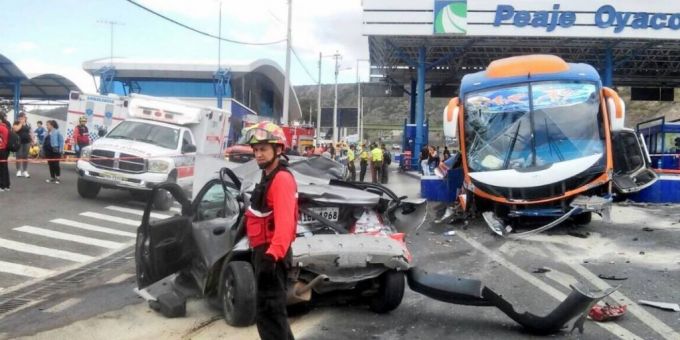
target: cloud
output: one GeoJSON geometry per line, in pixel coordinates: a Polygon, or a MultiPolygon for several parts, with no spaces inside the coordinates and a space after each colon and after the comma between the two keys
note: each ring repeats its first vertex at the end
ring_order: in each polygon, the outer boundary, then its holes
{"type": "Polygon", "coordinates": [[[17,49],[20,51],[32,51],[38,49],[39,46],[36,43],[28,41],[24,41],[17,44],[17,49]]]}

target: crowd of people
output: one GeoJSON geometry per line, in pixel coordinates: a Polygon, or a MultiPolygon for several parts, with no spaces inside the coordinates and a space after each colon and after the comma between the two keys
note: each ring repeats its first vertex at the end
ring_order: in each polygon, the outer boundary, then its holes
{"type": "Polygon", "coordinates": [[[8,121],[6,113],[0,111],[0,192],[10,191],[11,184],[9,171],[10,155],[14,153],[14,161],[16,168],[16,178],[30,178],[29,170],[29,156],[37,157],[41,156],[46,158],[50,173],[50,178],[45,180],[49,183],[60,184],[60,160],[63,154],[64,138],[59,129],[58,123],[53,120],[48,120],[43,128],[43,121],[38,121],[35,129],[29,124],[25,113],[21,112],[13,124],[8,121]]]}
{"type": "Polygon", "coordinates": [[[337,161],[346,162],[350,176],[350,181],[356,181],[357,177],[356,170],[356,158],[359,157],[359,181],[364,182],[370,165],[371,182],[376,183],[387,184],[389,175],[388,167],[392,162],[392,155],[386,148],[385,144],[372,143],[368,147],[365,143],[358,147],[354,144],[348,144],[340,142],[336,147],[332,143],[326,144],[321,144],[317,147],[311,146],[306,146],[302,155],[307,157],[316,156],[323,156],[337,161]]]}
{"type": "Polygon", "coordinates": [[[440,147],[436,147],[432,145],[426,145],[422,150],[419,158],[420,162],[420,169],[421,174],[425,176],[429,176],[434,175],[434,170],[439,167],[440,163],[449,160],[451,157],[451,153],[447,146],[445,145],[440,157],[440,147]]]}

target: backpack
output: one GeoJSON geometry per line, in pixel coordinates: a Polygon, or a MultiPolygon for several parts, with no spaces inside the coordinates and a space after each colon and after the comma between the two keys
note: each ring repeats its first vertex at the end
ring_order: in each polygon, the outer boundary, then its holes
{"type": "Polygon", "coordinates": [[[19,151],[21,144],[19,135],[12,130],[14,129],[10,129],[9,133],[8,150],[11,152],[15,152],[19,151]]]}

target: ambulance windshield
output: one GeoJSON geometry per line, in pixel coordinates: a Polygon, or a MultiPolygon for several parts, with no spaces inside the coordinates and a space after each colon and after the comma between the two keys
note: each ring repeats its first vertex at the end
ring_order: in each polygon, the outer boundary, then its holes
{"type": "Polygon", "coordinates": [[[488,171],[508,169],[524,169],[547,166],[553,163],[576,159],[603,153],[604,145],[604,137],[600,128],[599,109],[600,98],[595,84],[582,82],[537,82],[484,90],[468,93],[465,98],[465,145],[469,171],[488,171]]]}
{"type": "Polygon", "coordinates": [[[147,143],[170,149],[176,149],[178,146],[179,134],[179,130],[174,128],[146,123],[137,121],[131,121],[127,120],[122,122],[113,129],[106,137],[110,139],[125,139],[147,143]]]}

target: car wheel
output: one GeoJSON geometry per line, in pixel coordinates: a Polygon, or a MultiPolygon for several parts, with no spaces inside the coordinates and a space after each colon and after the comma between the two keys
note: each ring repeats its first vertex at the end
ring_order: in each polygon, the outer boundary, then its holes
{"type": "Polygon", "coordinates": [[[585,212],[576,215],[572,217],[574,224],[579,225],[586,225],[590,223],[592,219],[592,212],[585,212]]]}
{"type": "Polygon", "coordinates": [[[91,199],[95,199],[98,194],[102,186],[97,183],[91,182],[78,177],[77,184],[77,189],[80,196],[84,198],[91,199]]]}
{"type": "Polygon", "coordinates": [[[153,201],[154,207],[156,210],[166,211],[170,209],[174,201],[173,196],[166,190],[161,189],[157,191],[153,201]]]}
{"type": "Polygon", "coordinates": [[[220,278],[220,288],[218,293],[220,298],[224,318],[227,324],[237,327],[242,327],[249,326],[255,323],[256,309],[256,283],[252,265],[248,262],[242,261],[233,261],[224,266],[220,278]]]}
{"type": "Polygon", "coordinates": [[[378,286],[378,291],[371,299],[369,306],[371,310],[377,313],[387,313],[397,308],[400,304],[404,295],[405,285],[405,277],[404,272],[401,272],[393,270],[388,270],[379,277],[378,278],[379,288],[378,286]]]}

